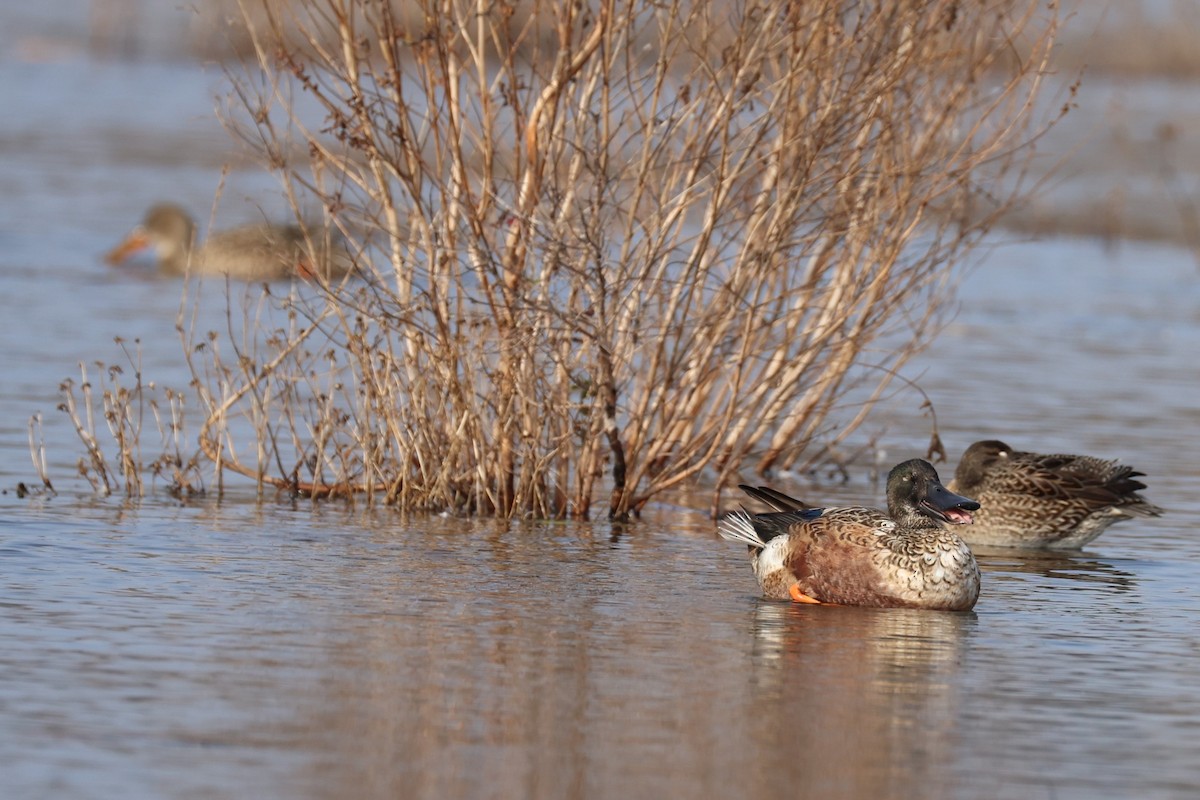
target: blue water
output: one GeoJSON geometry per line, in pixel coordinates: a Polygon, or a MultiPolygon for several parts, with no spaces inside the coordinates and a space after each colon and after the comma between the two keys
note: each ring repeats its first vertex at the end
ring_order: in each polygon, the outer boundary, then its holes
{"type": "MultiPolygon", "coordinates": [[[[184,385],[177,325],[181,284],[108,268],[99,259],[155,199],[180,200],[206,221],[219,185],[218,225],[286,211],[271,180],[252,167],[211,117],[221,73],[180,61],[115,62],[79,55],[40,62],[0,56],[0,353],[0,677],[0,761],[5,798],[641,797],[1170,798],[1200,793],[1200,590],[1197,586],[1200,462],[1196,457],[1200,284],[1192,255],[1180,248],[1073,240],[996,241],[960,284],[957,313],[930,348],[905,369],[933,399],[952,463],[971,440],[1000,436],[1019,448],[1118,457],[1148,472],[1149,498],[1170,512],[1161,519],[1118,524],[1081,554],[1029,555],[980,550],[984,591],[972,614],[797,607],[760,600],[742,549],[716,538],[701,496],[651,507],[643,520],[622,528],[605,523],[517,524],[401,516],[391,511],[294,502],[234,481],[228,496],[181,504],[160,491],[141,503],[95,497],[74,470],[83,450],[59,404],[58,383],[97,361],[132,368],[112,338],[139,339],[145,380],[184,385]],[[37,484],[28,451],[28,418],[39,412],[57,496],[17,497],[16,483],[37,484]]],[[[923,453],[929,425],[917,394],[900,389],[863,430],[890,463],[923,453]]],[[[782,480],[781,489],[826,502],[880,502],[863,465],[844,486],[782,480]]],[[[224,325],[223,286],[208,286],[198,328],[224,325]]]]}

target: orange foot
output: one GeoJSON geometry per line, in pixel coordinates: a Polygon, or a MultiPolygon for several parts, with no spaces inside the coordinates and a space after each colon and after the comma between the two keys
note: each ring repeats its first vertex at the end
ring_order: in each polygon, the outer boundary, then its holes
{"type": "Polygon", "coordinates": [[[819,604],[822,602],[807,595],[806,595],[801,591],[798,583],[790,585],[789,589],[789,593],[792,600],[798,603],[815,604],[819,604]]]}

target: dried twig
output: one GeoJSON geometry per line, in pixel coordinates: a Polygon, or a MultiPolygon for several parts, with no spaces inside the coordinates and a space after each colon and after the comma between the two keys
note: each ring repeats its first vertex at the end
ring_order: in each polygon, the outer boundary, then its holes
{"type": "Polygon", "coordinates": [[[913,0],[876,6],[824,0],[729,7],[687,2],[526,3],[414,2],[402,7],[364,0],[241,1],[258,64],[235,81],[231,125],[279,172],[295,211],[318,204],[359,255],[360,282],[309,286],[247,304],[241,326],[186,340],[204,413],[200,444],[219,470],[251,476],[263,487],[320,496],[362,493],[408,508],[513,516],[586,516],[602,490],[610,517],[625,518],[657,495],[704,475],[720,489],[750,460],[757,471],[800,468],[859,426],[894,375],[937,329],[950,268],[977,242],[989,223],[970,214],[972,197],[1023,163],[1031,95],[1039,89],[1054,28],[1032,0],[913,0]],[[315,130],[295,114],[284,129],[273,110],[295,111],[301,94],[324,112],[315,130]],[[846,422],[838,404],[860,385],[868,398],[846,422]]]}

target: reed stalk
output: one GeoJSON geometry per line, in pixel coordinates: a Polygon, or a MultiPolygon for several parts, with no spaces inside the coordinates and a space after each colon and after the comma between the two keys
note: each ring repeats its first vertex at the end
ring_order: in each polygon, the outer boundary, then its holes
{"type": "Polygon", "coordinates": [[[362,493],[406,509],[518,517],[587,517],[596,510],[623,520],[669,490],[702,480],[719,492],[744,470],[802,469],[860,426],[897,371],[930,339],[951,291],[953,271],[1020,191],[1033,117],[1056,27],[1056,8],[1025,0],[908,0],[888,4],[602,0],[590,2],[439,0],[239,0],[253,57],[233,72],[230,126],[276,170],[297,213],[320,209],[358,257],[357,277],[266,295],[224,334],[193,334],[188,350],[203,414],[200,443],[211,462],[268,486],[321,497],[362,493]]]}

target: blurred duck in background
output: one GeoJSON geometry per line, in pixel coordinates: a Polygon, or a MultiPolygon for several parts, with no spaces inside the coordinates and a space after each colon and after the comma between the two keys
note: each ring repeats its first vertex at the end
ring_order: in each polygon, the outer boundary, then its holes
{"type": "Polygon", "coordinates": [[[320,278],[331,279],[341,278],[352,270],[353,262],[340,237],[315,226],[256,224],[211,233],[202,245],[196,246],[196,226],[190,215],[176,204],[160,203],[151,207],[140,224],[115,248],[104,259],[114,265],[123,263],[137,252],[152,249],[160,271],[169,275],[222,276],[246,281],[320,278]]]}

